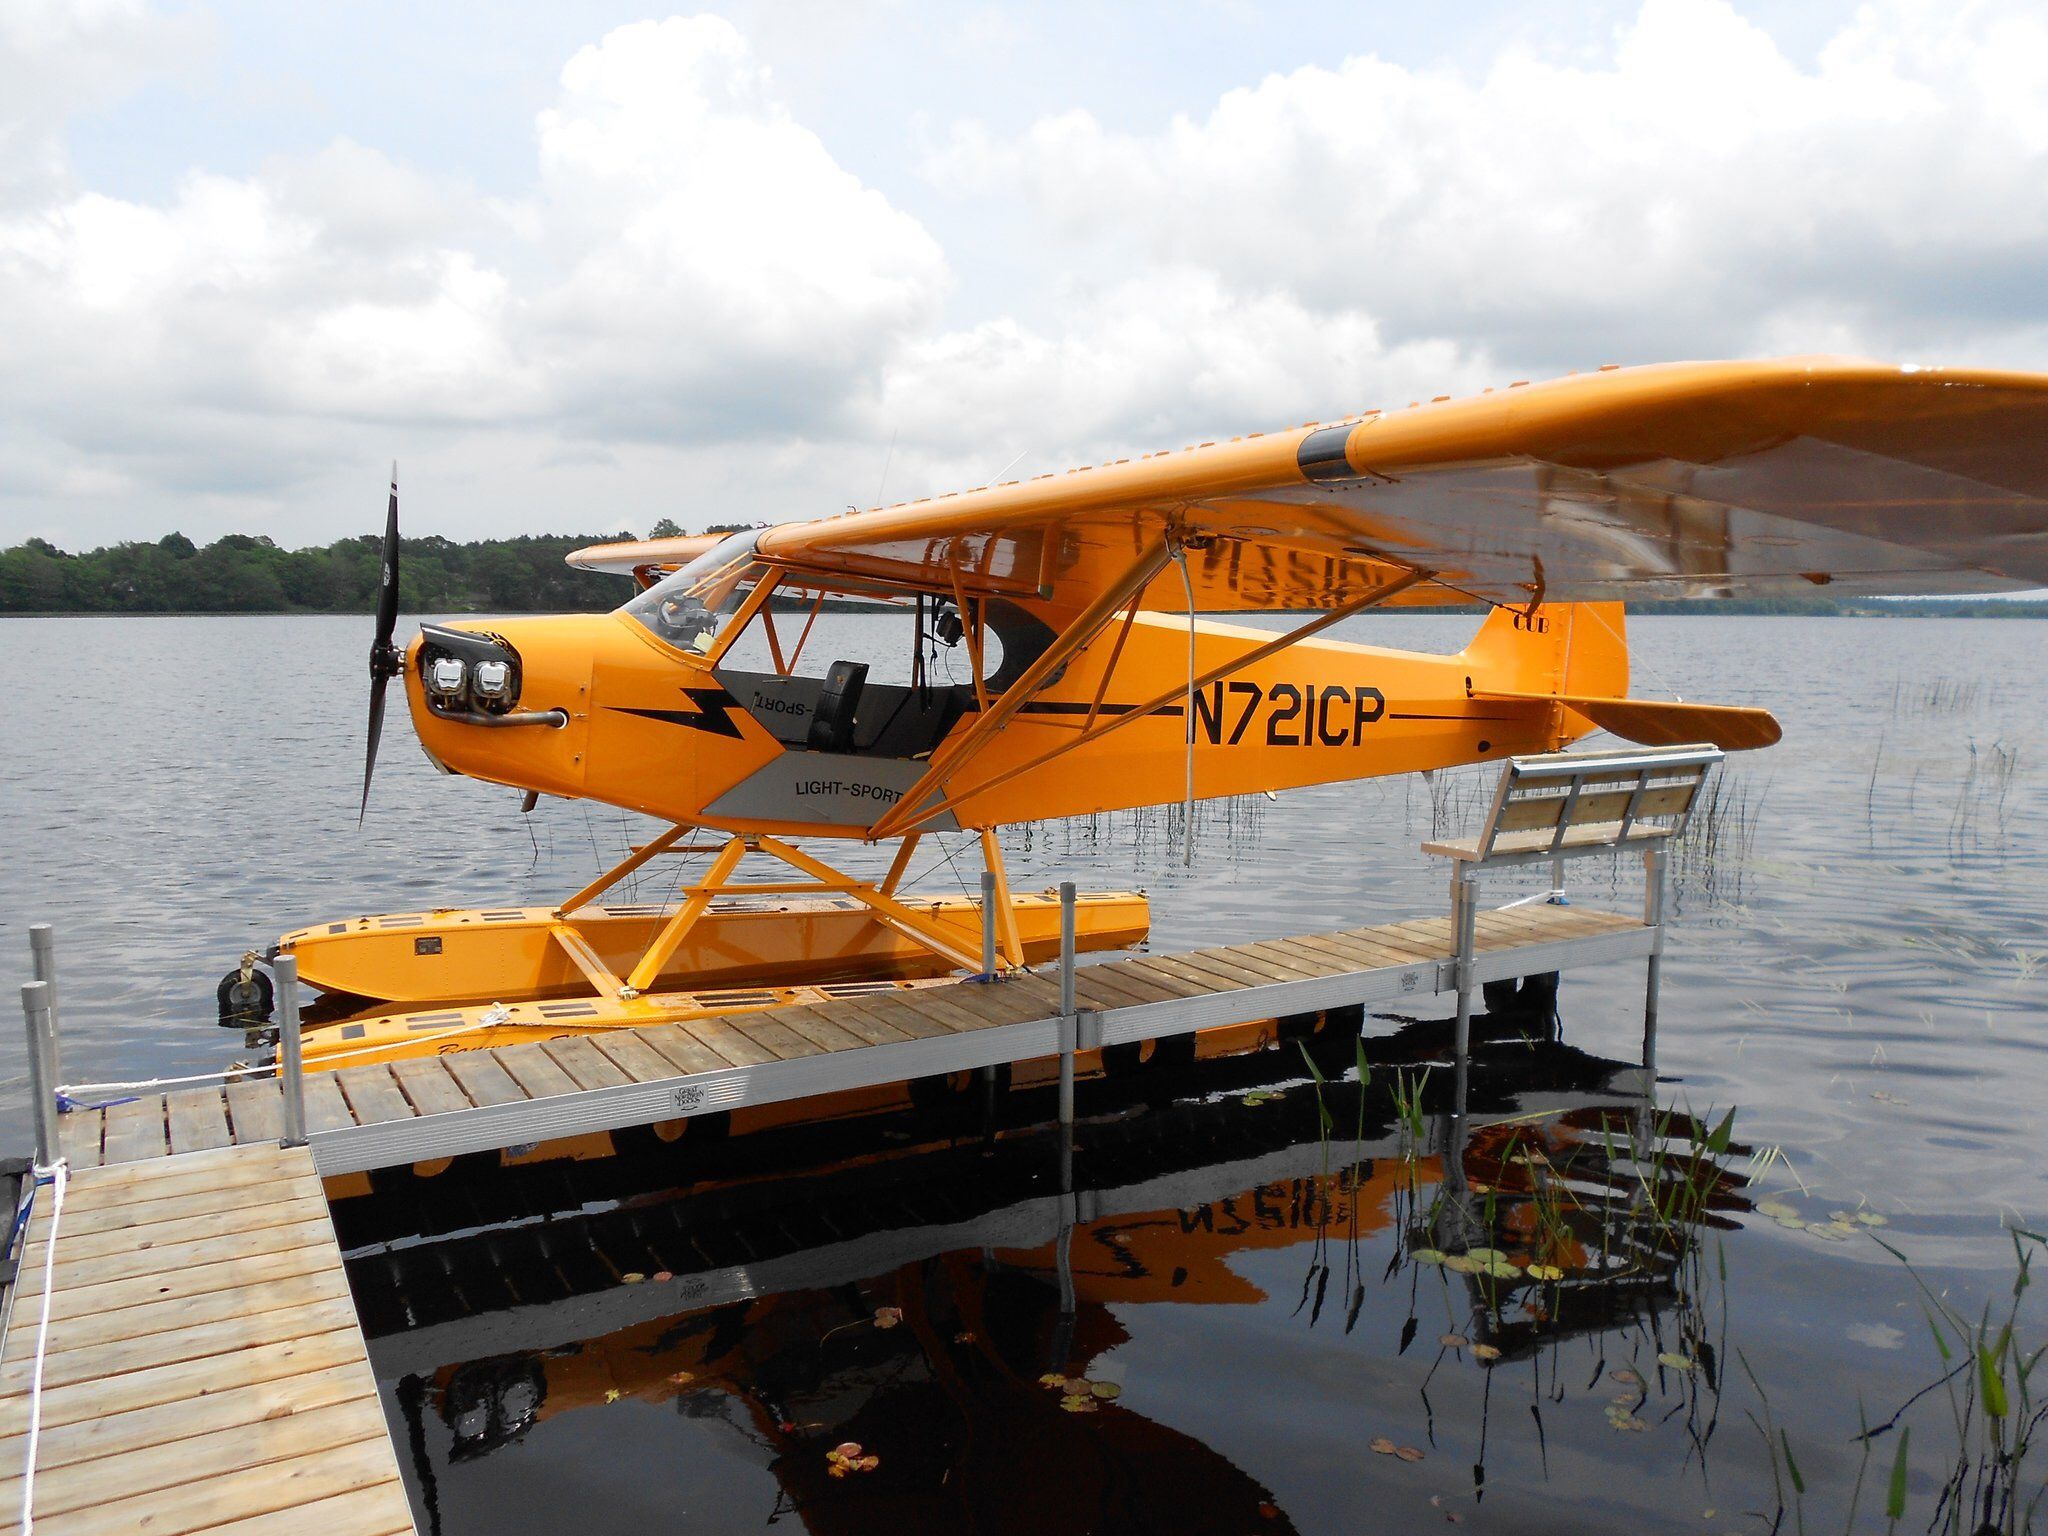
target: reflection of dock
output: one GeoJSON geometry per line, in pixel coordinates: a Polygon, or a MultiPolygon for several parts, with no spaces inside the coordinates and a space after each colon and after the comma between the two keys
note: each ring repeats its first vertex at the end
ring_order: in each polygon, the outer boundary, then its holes
{"type": "MultiPolygon", "coordinates": [[[[569,1035],[557,1040],[309,1074],[304,1081],[307,1140],[322,1175],[365,1170],[1057,1056],[1061,1053],[1457,990],[1453,923],[1433,919],[1087,966],[1076,975],[1076,1014],[1063,1020],[1057,983],[1028,975],[730,1015],[715,1021],[569,1035]]],[[[74,1168],[176,1155],[187,1151],[276,1142],[283,1121],[274,1082],[157,1092],[64,1117],[63,1148],[74,1168]]],[[[1476,914],[1476,965],[1469,984],[1652,954],[1662,931],[1641,920],[1581,907],[1533,905],[1476,914]]]]}
{"type": "Polygon", "coordinates": [[[21,1509],[33,1364],[47,1304],[34,1493],[35,1527],[49,1536],[144,1530],[163,1536],[202,1530],[398,1533],[414,1529],[319,1179],[305,1150],[253,1147],[74,1173],[65,1192],[49,1289],[43,1289],[54,1202],[39,1198],[29,1226],[0,1365],[0,1464],[16,1472],[0,1483],[0,1506],[11,1519],[21,1509]]]}

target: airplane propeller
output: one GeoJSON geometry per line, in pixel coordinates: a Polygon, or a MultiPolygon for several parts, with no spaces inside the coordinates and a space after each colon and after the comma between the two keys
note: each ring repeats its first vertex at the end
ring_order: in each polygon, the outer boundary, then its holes
{"type": "Polygon", "coordinates": [[[400,546],[398,512],[397,465],[393,462],[376,611],[376,633],[369,653],[370,693],[367,744],[359,822],[360,828],[366,815],[369,790],[379,748],[384,713],[386,684],[402,670],[403,653],[393,642],[398,610],[400,546]]]}

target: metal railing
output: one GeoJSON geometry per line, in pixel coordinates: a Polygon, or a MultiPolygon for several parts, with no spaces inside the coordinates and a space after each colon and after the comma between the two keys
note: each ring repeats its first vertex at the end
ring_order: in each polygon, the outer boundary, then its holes
{"type": "MultiPolygon", "coordinates": [[[[31,925],[30,938],[34,979],[20,988],[26,1031],[28,1073],[33,1112],[37,1163],[47,1169],[62,1156],[61,1117],[67,1106],[62,1080],[54,937],[50,923],[31,925]]],[[[230,1068],[180,1079],[157,1079],[124,1086],[167,1087],[186,1082],[226,1082],[263,1071],[274,1072],[281,1087],[283,1146],[306,1146],[302,1035],[296,959],[282,954],[272,962],[278,1035],[277,1060],[272,1067],[253,1070],[230,1068]]]]}

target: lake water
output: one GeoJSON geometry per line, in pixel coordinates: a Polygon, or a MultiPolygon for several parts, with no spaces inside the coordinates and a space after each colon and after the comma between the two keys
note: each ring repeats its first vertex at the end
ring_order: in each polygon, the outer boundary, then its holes
{"type": "MultiPolygon", "coordinates": [[[[710,1194],[634,1188],[629,1167],[541,1181],[488,1205],[341,1215],[355,1281],[422,1523],[451,1533],[585,1523],[623,1529],[1166,1531],[1597,1530],[1816,1528],[1880,1528],[1897,1433],[1875,1439],[1859,1492],[1858,1410],[1875,1426],[1944,1373],[1918,1282],[1970,1315],[2011,1297],[2015,1228],[2048,1220],[2038,1112],[2048,1095],[2047,623],[1687,617],[1631,620],[1639,692],[1773,707],[1786,739],[1726,768],[1722,833],[1681,858],[1665,972],[1657,1105],[1714,1119],[1736,1105],[1735,1147],[1697,1167],[1629,1165],[1610,1143],[1645,1118],[1612,1068],[1638,1046],[1641,965],[1573,973],[1560,999],[1564,1048],[1499,1047],[1477,1075],[1466,1142],[1448,1148],[1439,1076],[1417,1136],[1392,1114],[1393,1063],[1427,1061],[1441,1044],[1407,1019],[1377,1019],[1373,1084],[1332,1083],[1327,1144],[1301,1060],[1276,1053],[1209,1071],[1171,1106],[1084,1099],[1083,1172],[1096,1208],[1063,1222],[1043,1143],[1022,1129],[991,1156],[902,1136],[786,1149],[832,1166],[804,1180],[739,1166],[710,1194]],[[1500,1287],[1420,1261],[1461,1220],[1519,1257],[1560,1243],[1636,1254],[1602,1284],[1500,1287]],[[1712,1190],[1705,1207],[1646,1219],[1641,1192],[1660,1176],[1712,1190]],[[825,1455],[850,1439],[880,1465],[833,1478],[825,1455]]],[[[0,793],[0,949],[27,978],[26,924],[57,925],[68,1079],[206,1070],[240,1043],[211,1024],[213,984],[239,953],[304,922],[372,910],[554,900],[644,834],[619,812],[551,802],[522,818],[512,794],[433,774],[395,713],[365,828],[356,830],[367,620],[299,618],[9,620],[0,633],[13,710],[0,793]]],[[[1480,815],[1489,771],[1317,789],[1205,808],[1190,870],[1162,812],[1014,831],[1005,841],[1018,885],[1145,886],[1161,951],[1442,912],[1446,872],[1416,845],[1480,815]]],[[[1924,1527],[1981,1412],[1958,1435],[1944,1389],[1913,1404],[1906,1526],[1924,1527]]],[[[1455,649],[1469,620],[1387,616],[1349,621],[1338,636],[1419,649],[1455,649]]],[[[1634,907],[1636,868],[1580,865],[1574,899],[1634,907]]],[[[19,1044],[9,1046],[0,1105],[12,1146],[27,1144],[19,1044]]],[[[926,873],[931,889],[974,876],[972,853],[963,856],[926,873]]]]}

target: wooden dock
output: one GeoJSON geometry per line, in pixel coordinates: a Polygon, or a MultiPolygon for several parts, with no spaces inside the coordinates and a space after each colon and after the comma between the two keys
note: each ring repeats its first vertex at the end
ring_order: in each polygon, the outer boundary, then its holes
{"type": "MultiPolygon", "coordinates": [[[[1457,989],[1454,924],[1439,918],[1089,965],[1076,972],[1076,1017],[1063,1018],[1057,981],[1030,973],[979,983],[884,992],[666,1026],[567,1033],[555,1040],[308,1074],[305,1083],[306,1125],[315,1167],[326,1176],[857,1088],[1345,1006],[1435,995],[1457,989]]],[[[280,1090],[274,1081],[144,1095],[63,1118],[62,1149],[74,1168],[124,1164],[278,1140],[281,1128],[280,1090]]],[[[1477,915],[1475,983],[1656,953],[1662,929],[1640,919],[1578,906],[1527,905],[1477,915]]]]}
{"type": "Polygon", "coordinates": [[[27,1450],[28,1397],[40,1320],[49,1307],[32,1518],[43,1536],[174,1536],[203,1530],[213,1536],[397,1536],[415,1529],[318,1175],[309,1152],[272,1143],[77,1171],[66,1188],[50,1289],[43,1290],[54,1188],[38,1191],[0,1358],[0,1530],[18,1530],[27,1450]]]}

